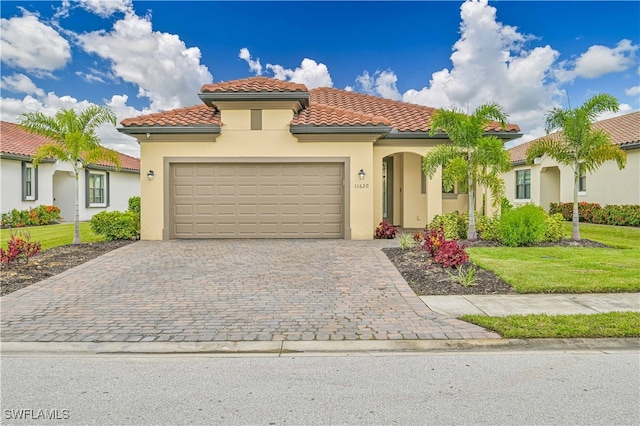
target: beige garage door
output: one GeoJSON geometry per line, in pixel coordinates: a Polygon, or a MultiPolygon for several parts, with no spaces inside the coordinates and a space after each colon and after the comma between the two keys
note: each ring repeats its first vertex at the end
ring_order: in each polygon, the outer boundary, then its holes
{"type": "Polygon", "coordinates": [[[171,168],[170,191],[170,205],[171,238],[343,238],[344,214],[343,163],[217,163],[213,164],[173,164],[171,168]]]}

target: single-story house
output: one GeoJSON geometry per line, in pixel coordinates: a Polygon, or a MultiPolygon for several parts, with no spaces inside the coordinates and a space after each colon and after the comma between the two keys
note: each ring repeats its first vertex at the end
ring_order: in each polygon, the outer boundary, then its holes
{"type": "MultiPolygon", "coordinates": [[[[33,157],[38,146],[54,142],[43,136],[31,134],[16,124],[2,121],[0,131],[0,152],[1,170],[0,175],[1,201],[1,211],[5,213],[13,209],[24,210],[41,205],[54,205],[60,208],[63,221],[70,222],[74,221],[75,201],[75,185],[72,166],[65,162],[49,159],[40,162],[37,168],[33,166],[33,157]]],[[[87,221],[96,213],[107,210],[127,210],[129,197],[140,195],[140,160],[120,153],[121,168],[118,172],[111,163],[88,164],[79,174],[80,192],[80,221],[87,221]]]]}
{"type": "MultiPolygon", "coordinates": [[[[603,130],[610,133],[612,141],[627,153],[627,163],[625,169],[619,170],[616,161],[607,161],[595,171],[581,177],[579,183],[579,201],[607,205],[640,204],[640,111],[592,123],[594,128],[603,130]]],[[[550,157],[536,158],[533,164],[526,164],[526,149],[538,139],[514,147],[509,150],[514,170],[503,175],[506,188],[506,195],[510,202],[516,206],[531,202],[541,206],[548,210],[550,203],[565,202],[573,202],[574,179],[573,170],[568,166],[560,165],[550,157]]],[[[558,131],[547,136],[556,138],[558,131]]]]}
{"type": "MultiPolygon", "coordinates": [[[[421,170],[422,157],[436,145],[449,142],[446,134],[429,135],[431,117],[435,109],[332,88],[309,89],[304,85],[263,76],[203,85],[199,94],[202,104],[123,120],[121,132],[135,137],[140,142],[142,175],[141,190],[142,209],[141,229],[142,239],[153,240],[185,238],[319,238],[372,239],[375,228],[383,219],[405,228],[423,228],[435,215],[467,208],[467,194],[443,193],[440,173],[427,180],[421,170]]],[[[508,125],[504,131],[494,122],[486,131],[507,141],[521,136],[517,125],[508,125]]]]}

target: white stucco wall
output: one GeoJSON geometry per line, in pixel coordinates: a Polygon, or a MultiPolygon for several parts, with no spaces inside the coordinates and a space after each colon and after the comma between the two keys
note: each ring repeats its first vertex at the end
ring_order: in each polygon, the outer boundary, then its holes
{"type": "MultiPolygon", "coordinates": [[[[70,173],[72,169],[71,165],[62,162],[50,163],[40,163],[37,169],[38,187],[38,199],[31,201],[22,201],[22,162],[18,160],[1,159],[0,178],[1,199],[0,212],[5,213],[13,209],[24,210],[41,205],[55,205],[61,208],[61,216],[66,223],[74,220],[74,212],[75,190],[74,179],[70,173]]],[[[85,202],[85,178],[84,169],[81,169],[79,177],[80,191],[80,221],[88,221],[95,214],[101,211],[127,210],[129,197],[140,195],[140,178],[138,173],[109,171],[110,175],[110,207],[87,208],[85,202]]]]}
{"type": "MultiPolygon", "coordinates": [[[[592,173],[586,175],[587,192],[579,194],[579,202],[598,203],[602,205],[617,204],[640,204],[640,148],[627,151],[627,163],[625,169],[619,170],[616,163],[612,161],[605,162],[602,166],[592,173]]],[[[506,188],[506,195],[510,202],[516,206],[524,204],[528,201],[515,199],[516,189],[516,170],[531,169],[531,197],[530,202],[537,204],[548,210],[550,201],[557,197],[549,192],[559,191],[559,202],[573,202],[574,177],[572,168],[565,166],[560,166],[548,157],[536,164],[518,166],[503,175],[506,188]],[[559,181],[559,189],[553,183],[559,181]],[[555,176],[559,170],[559,179],[555,176]]]]}

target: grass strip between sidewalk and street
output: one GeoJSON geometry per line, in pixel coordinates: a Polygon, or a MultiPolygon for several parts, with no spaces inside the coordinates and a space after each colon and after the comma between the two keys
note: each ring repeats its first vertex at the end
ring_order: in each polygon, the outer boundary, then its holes
{"type": "MultiPolygon", "coordinates": [[[[40,242],[42,252],[58,246],[71,244],[73,242],[74,228],[74,223],[63,223],[65,224],[46,225],[20,228],[6,229],[0,230],[0,245],[6,249],[6,245],[10,238],[11,231],[18,233],[19,236],[21,232],[27,231],[30,235],[31,242],[40,242]]],[[[101,242],[105,241],[104,237],[96,234],[91,230],[89,222],[80,222],[80,228],[81,242],[86,243],[101,242]]]]}
{"type": "MultiPolygon", "coordinates": [[[[519,293],[586,293],[609,292],[640,292],[640,261],[640,228],[618,227],[587,224],[580,224],[582,238],[593,240],[609,245],[611,248],[559,247],[524,247],[514,248],[506,247],[468,248],[470,259],[480,267],[491,270],[507,282],[519,293]]],[[[565,233],[570,229],[571,223],[565,223],[565,233]]]]}
{"type": "Polygon", "coordinates": [[[504,338],[512,338],[516,339],[527,338],[609,338],[640,337],[640,312],[610,312],[606,313],[563,315],[548,315],[544,314],[516,315],[501,317],[496,317],[477,315],[463,315],[460,319],[496,332],[504,338]]]}

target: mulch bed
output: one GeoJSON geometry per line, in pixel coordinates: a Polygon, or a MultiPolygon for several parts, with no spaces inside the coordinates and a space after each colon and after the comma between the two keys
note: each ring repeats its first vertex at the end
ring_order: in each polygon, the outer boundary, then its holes
{"type": "Polygon", "coordinates": [[[58,274],[102,255],[110,251],[132,243],[131,240],[118,241],[59,246],[40,253],[30,259],[28,263],[15,264],[7,268],[3,264],[0,291],[0,295],[5,295],[58,274]]]}
{"type": "MultiPolygon", "coordinates": [[[[493,272],[481,268],[471,262],[463,267],[473,267],[475,271],[476,282],[470,286],[464,286],[457,282],[451,280],[451,277],[444,268],[434,262],[429,258],[424,250],[404,250],[400,248],[385,248],[383,251],[417,295],[421,296],[432,295],[458,295],[481,294],[515,294],[513,288],[493,272]]],[[[607,246],[598,242],[586,239],[579,241],[566,239],[553,243],[543,243],[536,246],[541,247],[556,246],[565,247],[594,247],[603,248],[607,246]]],[[[479,240],[474,242],[466,241],[459,242],[467,247],[501,247],[501,243],[479,240]]],[[[456,275],[455,269],[450,268],[449,272],[456,275]]]]}
{"type": "MultiPolygon", "coordinates": [[[[512,288],[494,273],[475,266],[477,280],[475,285],[467,287],[451,281],[449,276],[443,268],[431,262],[424,251],[404,250],[397,248],[385,248],[384,252],[409,284],[417,295],[493,294],[505,294],[514,293],[512,288]]],[[[3,266],[0,289],[0,297],[65,271],[102,255],[110,251],[132,243],[134,241],[113,241],[106,242],[59,246],[38,254],[25,264],[12,265],[9,269],[3,266]]],[[[584,239],[579,242],[567,240],[540,246],[563,246],[608,247],[600,243],[584,239]]],[[[468,242],[460,241],[467,246],[501,246],[497,243],[484,241],[468,242]]]]}

